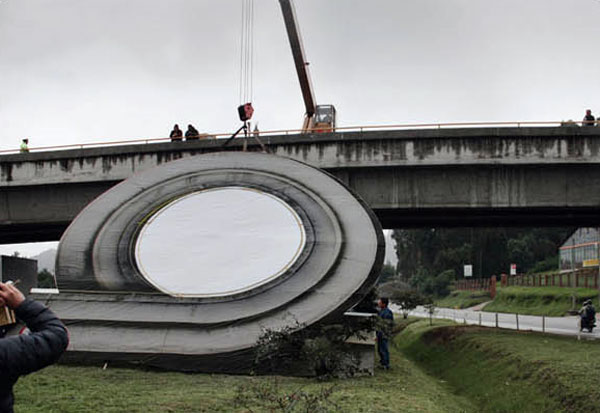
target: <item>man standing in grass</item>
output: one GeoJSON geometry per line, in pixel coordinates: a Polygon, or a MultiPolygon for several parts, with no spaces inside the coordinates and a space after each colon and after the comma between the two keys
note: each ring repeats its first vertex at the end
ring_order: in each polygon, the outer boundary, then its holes
{"type": "Polygon", "coordinates": [[[377,341],[377,348],[380,360],[380,366],[386,370],[390,368],[389,349],[389,339],[391,336],[393,325],[393,314],[388,307],[389,303],[389,299],[386,297],[381,297],[378,302],[379,311],[378,315],[380,319],[380,326],[376,333],[377,341]]]}
{"type": "Polygon", "coordinates": [[[56,362],[68,346],[68,334],[65,326],[48,308],[38,302],[26,298],[12,283],[0,283],[0,307],[7,306],[15,311],[17,318],[23,321],[31,332],[30,334],[14,336],[0,339],[0,413],[13,413],[14,396],[12,391],[13,386],[20,376],[28,374],[43,368],[56,362]]]}

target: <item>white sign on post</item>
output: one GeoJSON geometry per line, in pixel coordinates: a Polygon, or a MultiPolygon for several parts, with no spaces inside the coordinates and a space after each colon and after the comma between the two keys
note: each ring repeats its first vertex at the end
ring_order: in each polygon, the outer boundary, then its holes
{"type": "Polygon", "coordinates": [[[517,274],[517,265],[515,264],[511,264],[510,267],[510,275],[513,276],[517,274]]]}
{"type": "Polygon", "coordinates": [[[464,265],[464,277],[472,277],[472,265],[464,265]]]}

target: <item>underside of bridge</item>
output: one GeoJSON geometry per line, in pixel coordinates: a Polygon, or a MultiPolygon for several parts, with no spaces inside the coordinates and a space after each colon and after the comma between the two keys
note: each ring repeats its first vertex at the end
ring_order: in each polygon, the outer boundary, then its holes
{"type": "MultiPolygon", "coordinates": [[[[318,167],[336,176],[357,194],[373,209],[384,228],[529,226],[600,226],[600,128],[468,128],[464,129],[363,132],[270,137],[264,138],[271,152],[318,167]]],[[[0,156],[0,244],[58,240],[68,225],[86,205],[109,188],[138,172],[178,159],[222,150],[219,141],[210,140],[193,143],[164,143],[0,156]]],[[[229,149],[240,150],[242,142],[234,142],[229,149]]],[[[261,150],[250,141],[249,150],[261,150]]]]}
{"type": "MultiPolygon", "coordinates": [[[[415,209],[378,209],[374,210],[384,229],[451,227],[563,227],[567,226],[578,227],[600,227],[600,207],[560,208],[437,208],[415,209]]],[[[3,223],[0,227],[0,244],[26,243],[31,242],[58,241],[71,221],[43,222],[24,224],[17,224],[3,223]]]]}
{"type": "Polygon", "coordinates": [[[418,210],[404,210],[398,209],[390,210],[380,209],[375,211],[385,229],[414,228],[426,227],[430,228],[439,227],[560,227],[571,226],[582,227],[600,226],[600,208],[438,208],[440,209],[431,208],[418,210]]]}
{"type": "MultiPolygon", "coordinates": [[[[594,189],[600,187],[600,166],[591,165],[505,166],[480,166],[409,168],[364,168],[329,170],[343,181],[369,204],[379,219],[384,229],[430,227],[473,227],[600,226],[600,192],[594,189]]],[[[57,241],[73,219],[95,198],[119,182],[117,180],[79,183],[21,186],[4,188],[0,194],[0,244],[50,241],[57,241]]]]}

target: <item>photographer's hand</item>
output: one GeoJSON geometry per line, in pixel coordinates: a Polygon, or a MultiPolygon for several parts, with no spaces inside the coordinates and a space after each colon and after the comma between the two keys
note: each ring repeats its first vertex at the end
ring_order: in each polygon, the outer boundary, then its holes
{"type": "Polygon", "coordinates": [[[0,282],[0,305],[5,305],[12,309],[17,309],[25,299],[24,295],[13,285],[0,282]]]}

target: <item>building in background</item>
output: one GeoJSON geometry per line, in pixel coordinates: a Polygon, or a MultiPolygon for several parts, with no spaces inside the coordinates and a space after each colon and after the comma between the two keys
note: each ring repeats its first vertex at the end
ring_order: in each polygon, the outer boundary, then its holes
{"type": "Polygon", "coordinates": [[[559,266],[561,272],[573,271],[584,268],[599,268],[599,256],[600,234],[599,228],[579,228],[571,234],[559,249],[559,266]]]}

